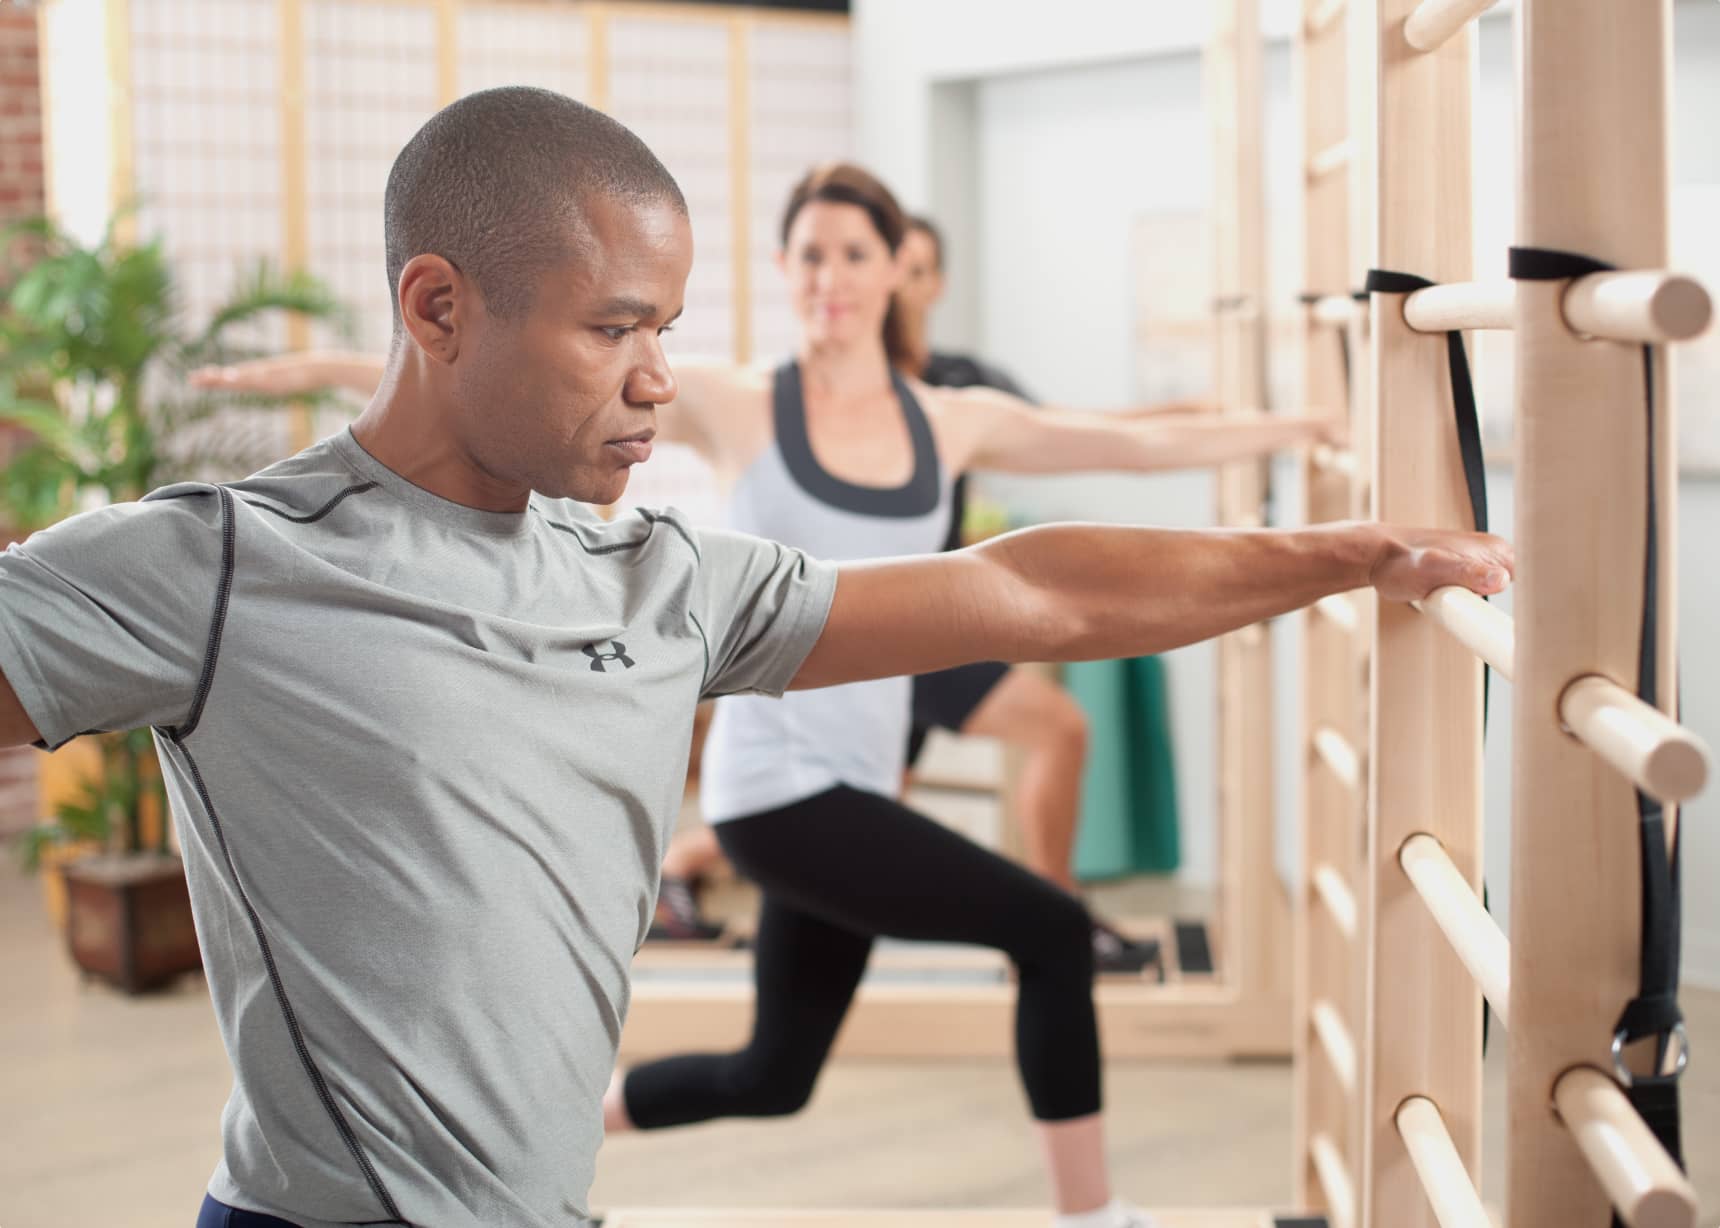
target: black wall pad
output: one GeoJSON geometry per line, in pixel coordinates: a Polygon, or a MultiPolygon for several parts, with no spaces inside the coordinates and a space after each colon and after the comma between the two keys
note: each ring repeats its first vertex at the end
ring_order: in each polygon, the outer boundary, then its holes
{"type": "Polygon", "coordinates": [[[1206,922],[1200,920],[1188,921],[1179,919],[1174,923],[1179,967],[1183,974],[1211,974],[1215,971],[1206,922]]]}

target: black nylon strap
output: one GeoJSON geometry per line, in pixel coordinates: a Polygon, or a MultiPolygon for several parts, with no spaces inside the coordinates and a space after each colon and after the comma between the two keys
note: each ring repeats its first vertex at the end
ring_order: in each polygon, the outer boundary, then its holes
{"type": "MultiPolygon", "coordinates": [[[[1656,1039],[1653,1073],[1635,1076],[1626,1091],[1630,1101],[1674,1160],[1683,1166],[1678,1099],[1678,1071],[1663,1073],[1675,1030],[1681,1029],[1683,1018],[1676,998],[1681,939],[1680,834],[1676,834],[1669,857],[1665,836],[1665,817],[1661,801],[1637,790],[1642,883],[1639,994],[1625,1006],[1615,1026],[1615,1039],[1625,1044],[1647,1038],[1656,1039]]],[[[1659,566],[1658,507],[1655,473],[1655,394],[1652,346],[1644,345],[1646,519],[1642,619],[1639,643],[1637,694],[1644,702],[1657,707],[1659,566]]],[[[1616,267],[1584,255],[1550,249],[1513,247],[1510,251],[1510,276],[1517,280],[1564,280],[1612,270],[1616,267]]]]}
{"type": "MultiPolygon", "coordinates": [[[[1345,392],[1345,408],[1349,407],[1352,382],[1352,361],[1348,327],[1338,327],[1334,329],[1337,338],[1340,354],[1345,392]]],[[[1331,295],[1312,292],[1305,292],[1298,295],[1296,300],[1302,305],[1312,307],[1324,298],[1331,297],[1348,297],[1355,301],[1366,301],[1367,295],[1366,291],[1352,291],[1342,295],[1331,295]]]]}
{"type": "MultiPolygon", "coordinates": [[[[1482,532],[1489,530],[1485,478],[1485,465],[1472,378],[1461,331],[1453,330],[1446,333],[1449,377],[1452,388],[1454,420],[1474,528],[1482,532]]],[[[1388,270],[1370,269],[1360,298],[1373,294],[1405,295],[1438,284],[1418,275],[1388,270]]],[[[1491,668],[1483,664],[1483,731],[1485,737],[1490,697],[1491,668]]],[[[1486,1054],[1490,1036],[1490,1008],[1483,997],[1482,1052],[1486,1054]]],[[[1486,884],[1483,880],[1483,908],[1489,910],[1486,884]]]]}
{"type": "MultiPolygon", "coordinates": [[[[1488,531],[1488,519],[1484,462],[1473,382],[1461,331],[1453,330],[1446,333],[1449,370],[1454,402],[1455,424],[1475,530],[1483,532],[1488,531]]],[[[1368,274],[1364,289],[1370,294],[1404,295],[1438,284],[1417,275],[1373,268],[1368,274]]]]}
{"type": "MultiPolygon", "coordinates": [[[[1271,456],[1267,455],[1258,459],[1261,496],[1256,510],[1264,526],[1270,526],[1276,523],[1276,490],[1271,456]]],[[[1255,296],[1248,294],[1214,297],[1211,304],[1214,312],[1221,315],[1255,304],[1255,296]]],[[[1267,412],[1271,410],[1270,394],[1268,390],[1265,394],[1265,402],[1259,408],[1267,412]]],[[[1305,304],[1314,302],[1318,296],[1303,294],[1298,299],[1305,304]]],[[[1250,342],[1257,346],[1263,344],[1257,332],[1250,342]]],[[[1260,358],[1264,364],[1264,350],[1260,358]]]]}
{"type": "MultiPolygon", "coordinates": [[[[1475,531],[1486,532],[1489,527],[1485,479],[1485,465],[1473,382],[1461,331],[1451,330],[1446,333],[1449,376],[1452,388],[1455,427],[1475,531]]],[[[1372,268],[1368,274],[1364,289],[1365,294],[1405,295],[1438,284],[1418,275],[1372,268]]],[[[1485,730],[1490,694],[1490,668],[1484,666],[1483,722],[1485,730]]]]}
{"type": "MultiPolygon", "coordinates": [[[[1351,362],[1347,329],[1340,327],[1335,329],[1339,347],[1345,392],[1345,408],[1349,405],[1349,391],[1351,384],[1351,362]]],[[[1316,292],[1304,292],[1297,295],[1297,300],[1301,305],[1312,308],[1323,299],[1333,296],[1316,292]]]]}
{"type": "Polygon", "coordinates": [[[1616,270],[1615,266],[1581,254],[1551,249],[1523,247],[1511,247],[1508,252],[1509,276],[1512,280],[1563,280],[1616,270]]]}

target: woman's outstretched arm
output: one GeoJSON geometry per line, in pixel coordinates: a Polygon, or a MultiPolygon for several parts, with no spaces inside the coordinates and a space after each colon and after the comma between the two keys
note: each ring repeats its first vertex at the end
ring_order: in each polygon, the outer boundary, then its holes
{"type": "Polygon", "coordinates": [[[1344,424],[1334,418],[1263,414],[1217,414],[1186,411],[1188,407],[1162,413],[1104,413],[1033,407],[1016,396],[989,389],[974,388],[942,393],[944,431],[951,463],[961,469],[1040,474],[1100,470],[1147,472],[1206,467],[1265,456],[1280,450],[1342,441],[1344,424]]]}

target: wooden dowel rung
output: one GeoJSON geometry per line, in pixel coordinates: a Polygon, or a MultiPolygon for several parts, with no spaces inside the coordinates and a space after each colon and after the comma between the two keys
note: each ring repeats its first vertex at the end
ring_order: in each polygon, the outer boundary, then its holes
{"type": "Polygon", "coordinates": [[[1420,834],[1410,837],[1399,850],[1399,863],[1451,946],[1480,987],[1502,1025],[1509,1027],[1510,943],[1442,846],[1432,835],[1420,834]]]}
{"type": "Polygon", "coordinates": [[[1311,449],[1309,453],[1310,460],[1316,467],[1354,477],[1359,470],[1354,452],[1335,448],[1330,445],[1320,444],[1311,449]]]}
{"type": "Polygon", "coordinates": [[[1355,1216],[1355,1193],[1353,1181],[1337,1147],[1329,1135],[1322,1133],[1314,1135],[1309,1144],[1310,1157],[1326,1200],[1328,1217],[1332,1228],[1354,1228],[1355,1216]]]}
{"type": "Polygon", "coordinates": [[[1251,319],[1258,318],[1261,313],[1260,302],[1251,295],[1218,296],[1211,301],[1211,309],[1216,316],[1228,318],[1251,319]]]}
{"type": "Polygon", "coordinates": [[[1314,300],[1310,307],[1310,315],[1317,324],[1334,327],[1348,327],[1354,318],[1367,310],[1365,301],[1359,301],[1347,295],[1324,295],[1314,300]]]}
{"type": "Polygon", "coordinates": [[[1599,1182],[1629,1228],[1695,1228],[1698,1207],[1694,1189],[1612,1079],[1590,1067],[1577,1066],[1561,1075],[1554,1087],[1554,1102],[1562,1119],[1599,1182]]]}
{"type": "Polygon", "coordinates": [[[1344,168],[1349,163],[1352,153],[1352,144],[1347,138],[1336,142],[1318,151],[1309,158],[1306,167],[1306,174],[1309,179],[1319,179],[1344,168]]]}
{"type": "Polygon", "coordinates": [[[1406,20],[1404,30],[1406,40],[1412,48],[1424,52],[1434,52],[1468,23],[1476,19],[1494,5],[1498,0],[1423,0],[1406,20]]]}
{"type": "Polygon", "coordinates": [[[1668,803],[1683,802],[1701,792],[1707,782],[1709,753],[1704,743],[1694,733],[1608,678],[1590,674],[1571,683],[1560,697],[1559,712],[1563,723],[1578,739],[1650,795],[1668,803]]]}
{"type": "Polygon", "coordinates": [[[1492,1228],[1492,1223],[1437,1107],[1427,1097],[1413,1096],[1404,1101],[1395,1113],[1395,1123],[1440,1228],[1492,1228]]]}
{"type": "Polygon", "coordinates": [[[1354,602],[1343,595],[1334,594],[1317,600],[1313,609],[1346,633],[1354,633],[1360,625],[1354,602]]]}
{"type": "Polygon", "coordinates": [[[1460,586],[1447,586],[1437,590],[1414,605],[1507,680],[1513,677],[1515,665],[1514,644],[1514,623],[1510,616],[1471,591],[1460,586]]]}
{"type": "Polygon", "coordinates": [[[1323,864],[1315,868],[1311,877],[1313,887],[1340,931],[1347,939],[1354,940],[1357,931],[1358,911],[1355,897],[1337,870],[1329,864],[1323,864]]]}
{"type": "Polygon", "coordinates": [[[1706,331],[1713,315],[1711,301],[1704,287],[1689,277],[1667,271],[1628,271],[1593,274],[1573,281],[1564,295],[1562,309],[1566,324],[1577,334],[1612,340],[1651,343],[1691,340],[1706,331]]]}
{"type": "Polygon", "coordinates": [[[1322,726],[1313,736],[1312,743],[1315,753],[1339,780],[1351,789],[1359,787],[1361,780],[1361,763],[1360,756],[1351,743],[1335,730],[1322,726]]]}
{"type": "Polygon", "coordinates": [[[1321,0],[1308,12],[1304,25],[1305,38],[1310,39],[1316,38],[1328,28],[1343,14],[1347,7],[1347,0],[1321,0]]]}
{"type": "Polygon", "coordinates": [[[1404,299],[1404,317],[1409,326],[1418,332],[1441,333],[1456,330],[1509,330],[1515,327],[1515,283],[1507,280],[1496,282],[1463,282],[1443,284],[1412,292],[1404,299]]]}
{"type": "Polygon", "coordinates": [[[1356,1089],[1357,1073],[1357,1059],[1355,1047],[1349,1032],[1334,1006],[1329,1001],[1321,1000],[1314,1003],[1310,1010],[1310,1022],[1334,1072],[1345,1091],[1353,1095],[1356,1089]]]}

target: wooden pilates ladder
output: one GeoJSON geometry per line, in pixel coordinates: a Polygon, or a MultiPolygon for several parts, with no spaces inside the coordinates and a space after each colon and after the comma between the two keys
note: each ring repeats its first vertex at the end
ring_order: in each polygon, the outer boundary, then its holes
{"type": "MultiPolygon", "coordinates": [[[[1376,603],[1366,590],[1323,599],[1305,618],[1301,850],[1295,905],[1296,950],[1294,1175],[1297,1205],[1323,1211],[1334,1228],[1352,1228],[1357,1223],[1358,1175],[1362,1169],[1361,1096],[1362,974],[1369,919],[1366,868],[1366,802],[1374,771],[1368,755],[1369,691],[1376,603]]],[[[1304,519],[1309,523],[1369,516],[1373,423],[1367,313],[1351,294],[1362,285],[1367,268],[1372,57],[1366,40],[1364,0],[1305,0],[1293,42],[1303,150],[1302,403],[1308,411],[1347,416],[1350,447],[1311,449],[1304,467],[1304,519]]]]}

